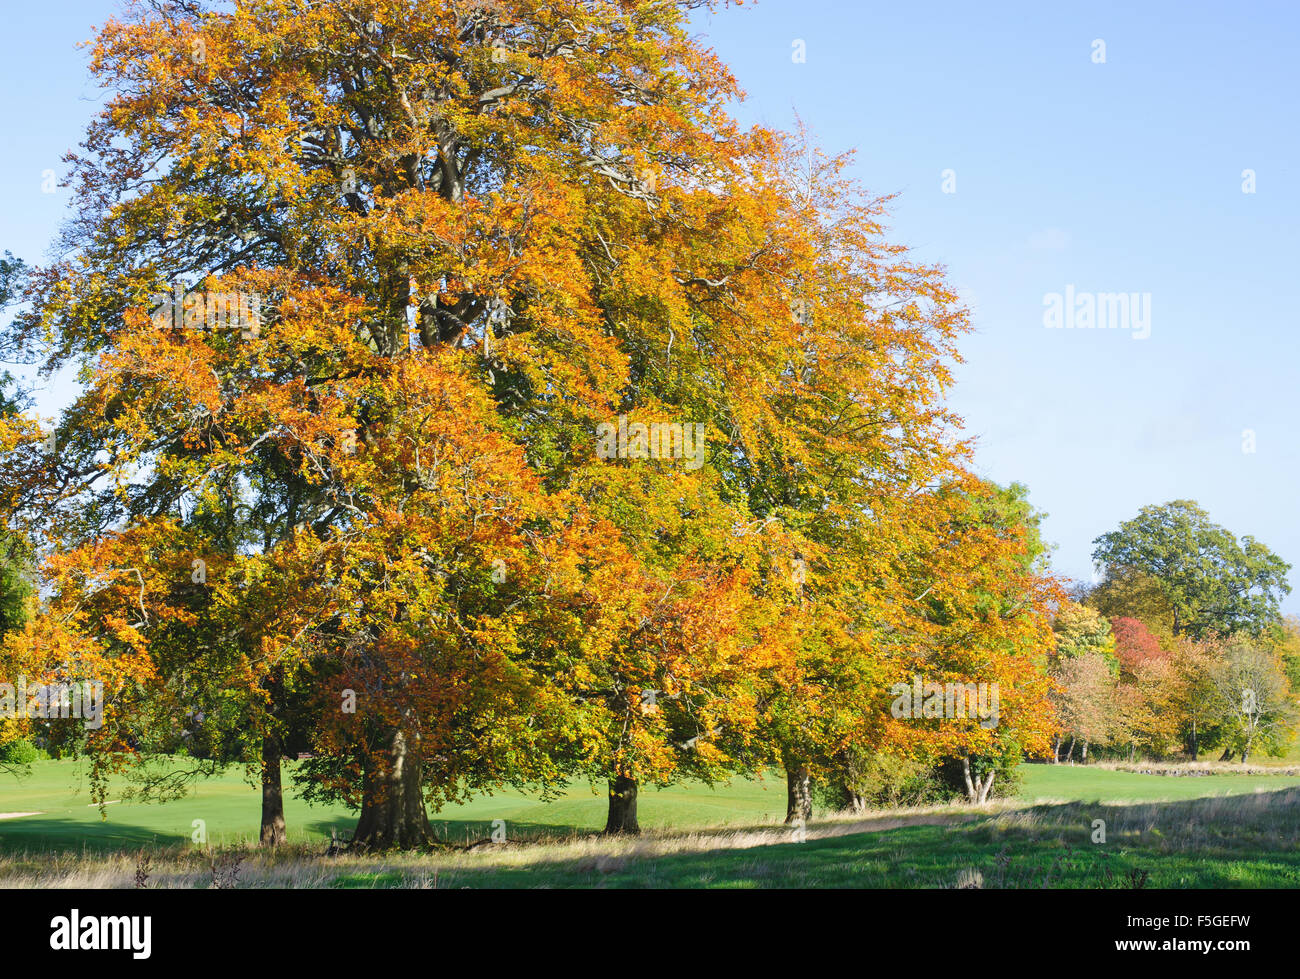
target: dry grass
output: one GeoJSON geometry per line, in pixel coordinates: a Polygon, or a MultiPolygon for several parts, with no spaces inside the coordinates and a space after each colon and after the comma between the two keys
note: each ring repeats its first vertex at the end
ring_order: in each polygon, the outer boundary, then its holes
{"type": "Polygon", "coordinates": [[[995,814],[986,824],[993,832],[1021,834],[1031,839],[1050,837],[1060,840],[1077,837],[1082,829],[1090,828],[1093,819],[1104,819],[1107,841],[1137,841],[1167,852],[1189,852],[1228,845],[1265,851],[1295,848],[1300,830],[1300,788],[1280,792],[1258,791],[1254,793],[1207,797],[1172,803],[1088,803],[1040,804],[995,814]]]}

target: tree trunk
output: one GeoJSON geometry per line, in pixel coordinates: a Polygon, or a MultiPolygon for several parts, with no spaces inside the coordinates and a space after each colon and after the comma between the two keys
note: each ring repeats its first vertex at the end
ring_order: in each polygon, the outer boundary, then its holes
{"type": "Polygon", "coordinates": [[[260,844],[265,847],[273,847],[286,843],[286,830],[281,773],[282,750],[278,738],[268,735],[264,737],[262,755],[262,802],[260,836],[260,844]]]}
{"type": "Polygon", "coordinates": [[[806,825],[812,814],[812,806],[809,771],[805,765],[797,764],[786,764],[787,782],[787,815],[784,822],[789,825],[801,819],[806,825]]]}
{"type": "Polygon", "coordinates": [[[988,800],[996,773],[995,771],[990,771],[986,777],[982,779],[977,776],[972,776],[969,756],[963,756],[962,761],[962,770],[968,801],[973,804],[982,804],[988,800]]]}
{"type": "Polygon", "coordinates": [[[860,814],[866,810],[866,803],[862,795],[846,784],[840,786],[840,811],[850,811],[856,814],[860,814]]]}
{"type": "Polygon", "coordinates": [[[1196,721],[1193,717],[1191,731],[1191,749],[1192,761],[1198,761],[1199,747],[1196,721]]]}
{"type": "Polygon", "coordinates": [[[433,836],[426,814],[422,792],[422,764],[418,748],[418,739],[408,739],[407,733],[400,728],[394,733],[386,758],[367,767],[363,781],[363,795],[361,812],[351,846],[362,851],[378,851],[394,849],[414,849],[428,844],[433,836]]]}
{"type": "Polygon", "coordinates": [[[609,781],[609,799],[607,821],[604,833],[636,835],[640,833],[637,815],[638,782],[627,776],[619,775],[609,781]]]}
{"type": "Polygon", "coordinates": [[[1062,736],[1058,734],[1054,743],[1054,764],[1060,764],[1059,754],[1059,750],[1061,746],[1062,736]]]}
{"type": "Polygon", "coordinates": [[[1087,754],[1089,745],[1089,741],[1085,740],[1083,744],[1082,749],[1081,763],[1085,765],[1087,764],[1087,754]]]}
{"type": "Polygon", "coordinates": [[[1223,762],[1231,761],[1235,753],[1231,748],[1226,748],[1218,761],[1223,762]]]}
{"type": "Polygon", "coordinates": [[[1068,747],[1067,754],[1067,762],[1073,763],[1072,757],[1075,744],[1075,739],[1072,737],[1068,747]]]}

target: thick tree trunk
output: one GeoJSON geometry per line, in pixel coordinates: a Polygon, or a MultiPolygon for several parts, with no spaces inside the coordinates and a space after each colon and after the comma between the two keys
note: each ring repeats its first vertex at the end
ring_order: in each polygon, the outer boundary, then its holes
{"type": "Polygon", "coordinates": [[[432,838],[432,831],[426,815],[422,790],[422,763],[418,748],[418,739],[409,739],[405,731],[399,729],[394,733],[386,759],[366,771],[363,784],[362,808],[351,846],[362,851],[378,851],[394,849],[414,849],[428,844],[432,838]]]}
{"type": "Polygon", "coordinates": [[[1054,743],[1054,764],[1060,764],[1059,752],[1062,740],[1062,736],[1058,734],[1054,743]]]}
{"type": "Polygon", "coordinates": [[[638,784],[636,780],[626,776],[620,775],[609,781],[609,799],[607,821],[604,833],[636,835],[640,832],[637,815],[638,784]]]}
{"type": "Polygon", "coordinates": [[[260,845],[273,848],[286,842],[286,831],[281,772],[282,749],[278,738],[269,735],[264,737],[262,755],[262,802],[260,836],[260,845]]]}
{"type": "Polygon", "coordinates": [[[1069,744],[1067,752],[1067,757],[1066,761],[1072,764],[1073,762],[1072,757],[1075,744],[1075,739],[1072,737],[1069,744]]]}
{"type": "Polygon", "coordinates": [[[1087,765],[1087,756],[1089,744],[1089,740],[1085,740],[1083,744],[1082,749],[1081,763],[1087,765]]]}
{"type": "Polygon", "coordinates": [[[1232,749],[1226,748],[1218,761],[1223,762],[1231,761],[1235,753],[1232,749]]]}
{"type": "Polygon", "coordinates": [[[787,782],[787,815],[784,822],[789,825],[801,819],[805,825],[812,816],[812,807],[810,777],[806,766],[798,764],[786,764],[787,782]]]}

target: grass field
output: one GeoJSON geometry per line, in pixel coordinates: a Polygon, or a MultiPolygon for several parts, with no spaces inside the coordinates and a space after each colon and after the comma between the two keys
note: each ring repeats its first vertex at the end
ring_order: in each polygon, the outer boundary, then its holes
{"type": "Polygon", "coordinates": [[[0,886],[132,886],[141,851],[151,852],[150,886],[208,887],[219,877],[212,854],[235,868],[239,886],[438,887],[632,886],[1115,887],[1300,886],[1300,777],[1219,773],[1180,778],[1079,766],[1025,765],[1021,798],[978,810],[955,806],[847,818],[819,814],[801,838],[782,825],[785,796],[783,780],[739,781],[715,790],[696,784],[642,793],[643,838],[613,841],[591,835],[604,824],[604,796],[582,785],[548,805],[509,791],[446,809],[432,817],[440,838],[458,845],[484,840],[496,819],[505,821],[508,842],[443,853],[374,857],[323,857],[331,828],[348,834],[356,818],[346,810],[287,802],[290,846],[273,857],[248,850],[258,822],[259,795],[236,771],[201,784],[192,797],[161,806],[118,801],[100,819],[72,762],[38,762],[27,779],[0,781],[0,813],[33,813],[0,820],[0,886]],[[196,818],[206,823],[208,848],[190,843],[196,818]],[[1097,819],[1105,822],[1106,841],[1093,843],[1097,819]]]}

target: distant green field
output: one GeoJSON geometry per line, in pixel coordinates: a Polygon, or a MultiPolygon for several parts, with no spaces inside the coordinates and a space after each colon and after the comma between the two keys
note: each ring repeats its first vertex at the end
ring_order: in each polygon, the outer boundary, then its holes
{"type": "Polygon", "coordinates": [[[1217,774],[1178,777],[1129,773],[1082,766],[1056,765],[1024,765],[1021,769],[1023,781],[1020,797],[1026,801],[1049,800],[1093,802],[1169,801],[1276,790],[1300,786],[1300,776],[1260,776],[1217,774]]]}
{"type": "MultiPolygon", "coordinates": [[[[198,784],[190,797],[166,804],[143,804],[124,800],[108,806],[105,820],[89,802],[84,767],[66,760],[35,763],[28,779],[0,776],[0,813],[28,812],[37,814],[0,820],[0,850],[116,850],[150,844],[165,845],[190,842],[196,820],[204,820],[208,843],[218,847],[256,838],[261,797],[237,769],[198,784]]],[[[1025,765],[1020,796],[1026,803],[1041,800],[1084,802],[1172,801],[1298,787],[1300,777],[1215,775],[1179,777],[1134,774],[1080,766],[1025,765]]],[[[430,814],[439,837],[460,844],[489,836],[493,820],[505,820],[512,838],[559,835],[600,830],[606,817],[604,793],[579,784],[550,804],[507,790],[430,814]]],[[[739,779],[713,790],[698,783],[642,792],[639,809],[643,827],[663,831],[736,828],[777,824],[784,815],[785,785],[778,776],[759,781],[739,779]]],[[[356,817],[342,806],[308,806],[288,793],[286,812],[290,842],[316,843],[328,838],[332,829],[348,835],[356,817]]]]}

